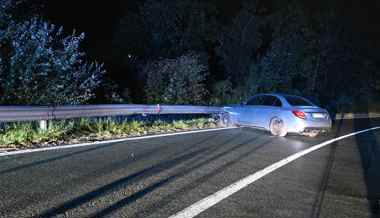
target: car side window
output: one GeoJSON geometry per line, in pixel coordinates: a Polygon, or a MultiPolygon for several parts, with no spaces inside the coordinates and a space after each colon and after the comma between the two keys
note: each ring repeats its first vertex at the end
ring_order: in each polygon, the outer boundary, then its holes
{"type": "Polygon", "coordinates": [[[264,101],[263,101],[262,105],[267,106],[281,107],[282,105],[281,101],[276,97],[274,96],[262,96],[264,97],[264,101]]]}
{"type": "Polygon", "coordinates": [[[307,100],[300,97],[294,96],[285,96],[285,98],[290,105],[295,106],[312,106],[313,104],[307,100]]]}
{"type": "Polygon", "coordinates": [[[278,107],[282,107],[282,103],[277,97],[273,97],[275,98],[274,101],[273,106],[278,107]]]}
{"type": "Polygon", "coordinates": [[[258,96],[251,98],[247,103],[246,105],[252,106],[257,105],[262,105],[262,96],[258,96]]]}
{"type": "Polygon", "coordinates": [[[262,105],[265,106],[272,106],[273,104],[273,100],[272,96],[263,96],[263,100],[264,98],[262,105]]]}

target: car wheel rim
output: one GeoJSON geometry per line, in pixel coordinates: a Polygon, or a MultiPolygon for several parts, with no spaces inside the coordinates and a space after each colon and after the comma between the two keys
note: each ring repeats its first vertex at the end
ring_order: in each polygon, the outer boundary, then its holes
{"type": "Polygon", "coordinates": [[[313,138],[319,135],[319,132],[317,131],[314,131],[310,132],[308,136],[312,138],[313,138]]]}
{"type": "Polygon", "coordinates": [[[272,133],[275,135],[280,135],[283,130],[284,125],[283,121],[279,119],[276,119],[272,121],[272,133]]]}

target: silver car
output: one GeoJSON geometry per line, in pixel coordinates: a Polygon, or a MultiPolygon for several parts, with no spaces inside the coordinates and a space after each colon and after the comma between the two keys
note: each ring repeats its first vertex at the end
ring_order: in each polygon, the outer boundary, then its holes
{"type": "Polygon", "coordinates": [[[224,108],[228,115],[228,119],[231,124],[238,126],[246,126],[258,128],[270,131],[272,135],[281,136],[285,136],[289,133],[295,133],[311,137],[315,137],[321,133],[330,130],[332,125],[332,122],[328,112],[324,109],[317,106],[310,101],[302,97],[292,95],[274,94],[258,94],[249,99],[247,102],[234,106],[228,106],[224,108]]]}

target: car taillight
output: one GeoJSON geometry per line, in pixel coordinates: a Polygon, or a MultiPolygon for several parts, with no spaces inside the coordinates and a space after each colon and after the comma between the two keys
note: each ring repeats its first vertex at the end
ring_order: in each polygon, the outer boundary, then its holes
{"type": "Polygon", "coordinates": [[[296,110],[291,112],[297,117],[301,119],[306,119],[306,114],[305,113],[301,111],[296,110]]]}

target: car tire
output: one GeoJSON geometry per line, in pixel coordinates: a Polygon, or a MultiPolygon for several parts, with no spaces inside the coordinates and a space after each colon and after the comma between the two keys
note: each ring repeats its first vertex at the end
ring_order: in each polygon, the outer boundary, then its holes
{"type": "Polygon", "coordinates": [[[270,122],[269,128],[272,135],[277,136],[284,137],[286,136],[288,132],[287,133],[286,127],[284,122],[281,118],[277,117],[273,117],[270,122]]]}

